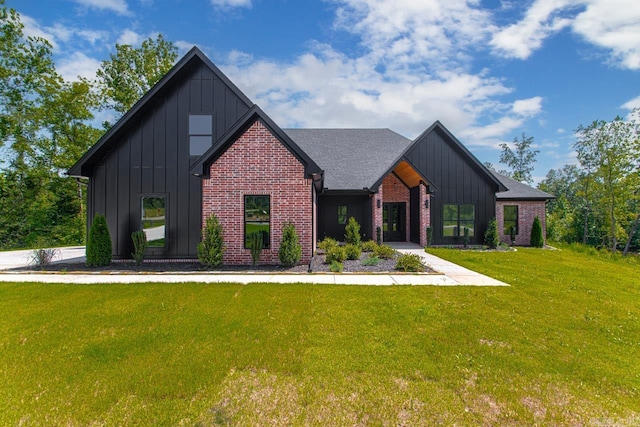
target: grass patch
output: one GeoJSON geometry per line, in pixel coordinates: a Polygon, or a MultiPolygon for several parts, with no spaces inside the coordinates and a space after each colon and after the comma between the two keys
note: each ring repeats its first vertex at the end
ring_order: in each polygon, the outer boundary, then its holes
{"type": "Polygon", "coordinates": [[[316,285],[236,285],[176,284],[96,285],[0,284],[0,425],[32,424],[45,425],[198,425],[238,424],[263,425],[435,425],[533,425],[637,425],[640,421],[640,304],[639,263],[570,250],[552,251],[519,248],[517,252],[428,251],[512,284],[509,288],[437,287],[360,287],[316,285]]]}

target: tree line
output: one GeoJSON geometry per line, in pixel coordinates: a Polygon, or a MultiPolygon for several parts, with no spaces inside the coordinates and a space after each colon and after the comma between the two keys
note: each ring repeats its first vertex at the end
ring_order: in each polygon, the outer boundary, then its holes
{"type": "Polygon", "coordinates": [[[0,1],[0,249],[82,244],[85,238],[86,180],[72,180],[64,174],[112,124],[107,122],[96,125],[95,115],[101,111],[110,111],[117,120],[173,66],[177,59],[177,48],[160,35],[144,41],[140,47],[117,44],[109,59],[102,62],[94,80],[80,78],[74,82],[65,81],[57,71],[53,59],[53,46],[45,38],[26,36],[19,13],[5,6],[5,0],[0,1]]]}

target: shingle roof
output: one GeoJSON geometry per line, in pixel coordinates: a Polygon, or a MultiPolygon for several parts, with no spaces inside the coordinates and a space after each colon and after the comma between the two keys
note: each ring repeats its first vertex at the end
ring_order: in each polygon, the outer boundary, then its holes
{"type": "Polygon", "coordinates": [[[508,191],[496,193],[496,200],[514,200],[518,199],[523,200],[546,200],[556,198],[553,195],[537,189],[494,171],[490,170],[491,173],[508,188],[508,191]]]}
{"type": "Polygon", "coordinates": [[[330,190],[359,190],[371,188],[393,165],[400,157],[412,141],[388,129],[284,129],[285,133],[325,171],[325,180],[324,187],[330,190]]]}

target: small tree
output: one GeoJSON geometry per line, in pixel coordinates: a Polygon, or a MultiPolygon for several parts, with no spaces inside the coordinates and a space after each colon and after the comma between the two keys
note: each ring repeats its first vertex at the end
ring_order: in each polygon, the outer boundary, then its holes
{"type": "Polygon", "coordinates": [[[464,227],[463,232],[463,244],[465,249],[468,248],[468,245],[470,241],[470,231],[468,227],[464,227]]]}
{"type": "Polygon", "coordinates": [[[345,243],[360,246],[361,243],[360,226],[354,217],[350,217],[347,224],[345,228],[346,233],[344,237],[345,237],[345,243]]]}
{"type": "Polygon", "coordinates": [[[512,245],[515,245],[516,239],[516,228],[515,226],[511,226],[509,231],[510,233],[510,238],[512,245]]]}
{"type": "Polygon", "coordinates": [[[206,221],[204,229],[202,231],[202,241],[199,243],[197,248],[198,258],[201,263],[210,268],[221,266],[223,259],[224,248],[223,232],[222,227],[214,213],[206,221]]]}
{"type": "Polygon", "coordinates": [[[531,246],[536,247],[542,248],[544,245],[544,241],[542,231],[541,223],[538,217],[536,215],[533,222],[531,232],[531,246]]]}
{"type": "Polygon", "coordinates": [[[499,237],[497,229],[497,222],[495,218],[490,221],[485,234],[485,243],[489,248],[494,249],[498,247],[499,241],[499,237]]]}
{"type": "Polygon", "coordinates": [[[86,249],[86,265],[89,267],[98,267],[107,266],[111,263],[112,257],[112,243],[107,224],[106,219],[103,215],[97,214],[94,218],[90,229],[86,249]]]}
{"type": "Polygon", "coordinates": [[[259,260],[263,247],[263,232],[257,231],[252,233],[248,235],[249,243],[248,241],[249,248],[251,252],[253,266],[255,266],[259,260]]]}
{"type": "Polygon", "coordinates": [[[148,245],[146,234],[143,230],[138,230],[133,232],[131,236],[133,242],[134,248],[134,252],[131,254],[137,265],[141,265],[143,261],[144,257],[144,253],[148,245]]]}
{"type": "Polygon", "coordinates": [[[297,264],[300,260],[302,254],[302,250],[295,227],[292,223],[285,223],[283,226],[282,237],[278,254],[281,264],[287,267],[291,267],[297,264]]]}

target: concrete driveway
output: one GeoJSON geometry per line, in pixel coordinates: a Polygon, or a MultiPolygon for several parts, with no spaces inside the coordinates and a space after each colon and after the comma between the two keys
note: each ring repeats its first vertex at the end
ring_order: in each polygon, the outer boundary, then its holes
{"type": "MultiPolygon", "coordinates": [[[[0,270],[6,270],[28,266],[31,262],[32,258],[33,250],[20,250],[14,251],[0,252],[0,270]]],[[[85,263],[85,246],[76,246],[72,247],[55,248],[58,253],[53,262],[72,262],[85,263]]]]}

